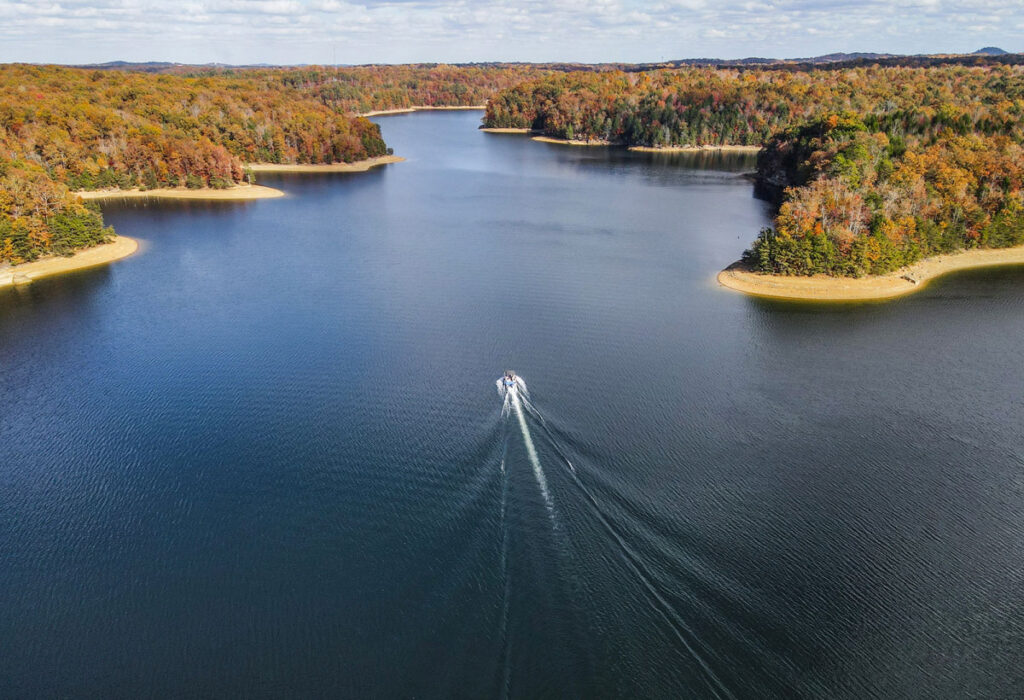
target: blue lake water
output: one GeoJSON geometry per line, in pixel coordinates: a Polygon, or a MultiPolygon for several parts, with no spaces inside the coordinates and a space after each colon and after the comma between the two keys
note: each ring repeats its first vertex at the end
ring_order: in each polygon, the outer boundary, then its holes
{"type": "Polygon", "coordinates": [[[461,697],[1014,698],[1024,696],[1024,268],[981,271],[946,277],[914,296],[882,304],[819,306],[753,300],[718,287],[713,275],[738,257],[771,213],[741,174],[754,166],[745,156],[664,156],[552,145],[478,132],[479,113],[454,112],[382,117],[384,138],[408,161],[360,174],[262,176],[288,198],[251,202],[111,202],[103,207],[109,224],[143,241],[143,252],[119,263],[0,292],[0,697],[461,697]],[[504,417],[494,381],[508,367],[526,378],[532,397],[523,419],[538,452],[532,463],[517,416],[504,417]]]}

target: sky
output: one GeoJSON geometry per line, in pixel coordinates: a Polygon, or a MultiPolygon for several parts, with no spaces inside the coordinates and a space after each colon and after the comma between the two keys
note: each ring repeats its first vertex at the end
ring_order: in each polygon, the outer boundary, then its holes
{"type": "Polygon", "coordinates": [[[925,53],[967,53],[992,44],[1010,51],[1024,51],[1024,0],[653,0],[211,0],[0,0],[0,62],[88,63],[115,60],[148,61],[297,64],[514,61],[643,62],[696,57],[735,58],[750,56],[796,58],[836,52],[925,53]]]}

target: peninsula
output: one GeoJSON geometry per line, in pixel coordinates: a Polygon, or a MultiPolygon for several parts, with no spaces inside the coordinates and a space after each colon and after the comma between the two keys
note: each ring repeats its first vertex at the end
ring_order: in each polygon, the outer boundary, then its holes
{"type": "Polygon", "coordinates": [[[702,67],[652,71],[639,75],[610,71],[543,75],[499,92],[489,101],[483,125],[489,129],[536,134],[534,140],[575,146],[622,145],[638,151],[667,152],[731,151],[757,153],[756,193],[774,204],[770,225],[764,227],[743,255],[743,263],[719,274],[721,284],[747,293],[783,298],[852,300],[886,298],[920,289],[928,280],[954,270],[1022,262],[1019,247],[1024,245],[1024,130],[1018,107],[1004,96],[1022,85],[1019,70],[981,59],[970,71],[955,63],[851,66],[841,72],[810,67],[797,74],[772,67],[751,71],[731,71],[702,67]]]}
{"type": "Polygon", "coordinates": [[[364,172],[372,168],[388,164],[402,162],[404,158],[393,155],[383,155],[347,163],[343,162],[335,163],[306,164],[298,163],[254,163],[246,166],[250,171],[257,172],[320,173],[355,172],[364,172]]]}
{"type": "Polygon", "coordinates": [[[81,250],[68,257],[47,257],[35,261],[12,266],[5,269],[0,269],[0,288],[29,283],[39,278],[88,268],[106,264],[130,256],[138,250],[139,244],[135,239],[124,236],[117,236],[111,241],[81,250]]]}
{"type": "Polygon", "coordinates": [[[195,189],[179,188],[157,188],[149,190],[134,188],[125,190],[117,189],[78,191],[74,193],[84,200],[96,200],[130,198],[153,198],[203,200],[245,200],[262,199],[282,197],[285,193],[278,189],[257,185],[238,184],[224,189],[204,188],[195,189]]]}
{"type": "Polygon", "coordinates": [[[868,301],[889,299],[909,294],[925,288],[930,281],[947,274],[970,269],[1024,264],[1024,245],[1010,248],[975,249],[931,257],[887,274],[856,278],[831,276],[822,274],[803,276],[757,273],[739,261],[717,274],[717,281],[724,287],[753,296],[785,300],[837,301],[868,301]]]}

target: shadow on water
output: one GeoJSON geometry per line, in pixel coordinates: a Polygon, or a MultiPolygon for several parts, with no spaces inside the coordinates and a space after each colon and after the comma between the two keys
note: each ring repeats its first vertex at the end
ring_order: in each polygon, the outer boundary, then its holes
{"type": "Polygon", "coordinates": [[[780,313],[810,315],[853,314],[869,314],[873,311],[883,313],[931,304],[947,304],[958,300],[970,304],[979,300],[1002,300],[1016,305],[1024,291],[1024,265],[1002,265],[982,268],[954,271],[929,281],[924,288],[905,295],[888,299],[853,301],[839,301],[779,299],[743,295],[745,302],[752,308],[765,313],[780,313]]]}
{"type": "Polygon", "coordinates": [[[0,289],[0,328],[17,322],[23,318],[31,324],[40,315],[74,315],[82,312],[84,306],[89,305],[89,298],[110,284],[114,274],[109,266],[99,266],[34,280],[29,284],[0,289]]]}
{"type": "MultiPolygon", "coordinates": [[[[159,217],[164,215],[171,216],[185,212],[205,212],[213,214],[219,213],[228,215],[261,202],[268,202],[274,200],[207,200],[163,198],[128,198],[116,199],[100,200],[99,204],[104,215],[117,214],[125,212],[147,212],[150,216],[159,217]]],[[[128,232],[122,232],[129,236],[128,232]]]]}
{"type": "Polygon", "coordinates": [[[552,149],[549,153],[558,156],[558,161],[572,169],[578,169],[581,173],[620,178],[624,176],[643,176],[645,181],[663,186],[681,186],[697,184],[732,184],[749,188],[750,182],[745,176],[756,166],[756,156],[743,153],[730,153],[717,151],[697,152],[659,153],[631,151],[623,147],[581,147],[531,142],[530,147],[552,149]]]}

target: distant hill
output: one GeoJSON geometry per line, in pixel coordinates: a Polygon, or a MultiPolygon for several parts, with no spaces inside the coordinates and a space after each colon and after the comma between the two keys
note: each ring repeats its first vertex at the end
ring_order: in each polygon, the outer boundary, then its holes
{"type": "Polygon", "coordinates": [[[693,58],[668,61],[662,65],[681,66],[705,66],[738,67],[767,65],[816,66],[835,64],[862,64],[877,62],[907,65],[916,63],[933,65],[936,61],[947,63],[971,57],[995,57],[1012,56],[1013,54],[997,47],[986,47],[969,54],[928,54],[908,55],[884,53],[857,52],[849,53],[834,53],[811,57],[781,59],[777,58],[749,57],[734,59],[693,58]]]}
{"type": "MultiPolygon", "coordinates": [[[[235,65],[219,63],[190,64],[171,62],[145,62],[111,61],[102,63],[72,65],[71,67],[96,70],[116,70],[146,73],[178,73],[196,71],[216,71],[230,69],[246,69],[284,67],[265,63],[241,65],[235,65]]],[[[289,67],[301,67],[295,65],[289,67]]]]}
{"type": "Polygon", "coordinates": [[[105,63],[78,65],[71,67],[107,70],[120,70],[136,72],[159,73],[168,72],[183,64],[167,62],[142,62],[113,61],[105,63]]]}
{"type": "Polygon", "coordinates": [[[781,63],[817,64],[843,62],[858,60],[873,60],[896,57],[896,54],[865,53],[859,52],[857,53],[835,53],[813,57],[783,59],[760,57],[749,57],[737,59],[711,59],[703,58],[674,60],[670,62],[679,65],[698,65],[702,66],[711,65],[734,66],[769,65],[781,63]]]}
{"type": "Polygon", "coordinates": [[[869,65],[915,67],[931,67],[943,65],[985,65],[994,64],[1017,65],[1024,64],[1024,54],[1007,52],[995,47],[987,47],[971,54],[930,54],[910,55],[871,53],[836,53],[806,58],[776,59],[757,57],[734,59],[680,59],[656,64],[620,65],[614,67],[629,71],[638,71],[659,68],[676,68],[686,66],[697,66],[740,69],[741,70],[767,68],[792,71],[833,70],[869,65]]]}
{"type": "Polygon", "coordinates": [[[802,63],[810,63],[814,64],[825,63],[842,62],[858,60],[875,60],[894,57],[897,55],[893,54],[854,52],[856,53],[833,53],[815,57],[790,59],[791,62],[802,63]]]}
{"type": "MultiPolygon", "coordinates": [[[[795,71],[822,69],[840,69],[850,66],[877,64],[885,66],[931,66],[957,64],[964,65],[986,65],[990,63],[1017,65],[1024,64],[1024,54],[1008,52],[1000,48],[989,46],[969,54],[928,54],[908,55],[864,52],[834,53],[811,57],[795,58],[746,57],[735,59],[705,58],[689,58],[647,63],[602,63],[590,64],[567,62],[530,63],[526,62],[478,62],[449,64],[458,67],[500,68],[517,67],[529,67],[561,72],[619,70],[634,72],[664,68],[699,67],[717,67],[755,70],[764,67],[795,71]]],[[[266,63],[237,65],[219,63],[189,64],[169,62],[142,62],[112,61],[104,63],[73,66],[78,68],[153,73],[191,74],[266,68],[302,68],[308,64],[279,65],[266,63]]],[[[434,63],[408,64],[412,67],[431,67],[441,65],[434,63]]],[[[375,64],[364,64],[360,67],[371,67],[375,64]]]]}

